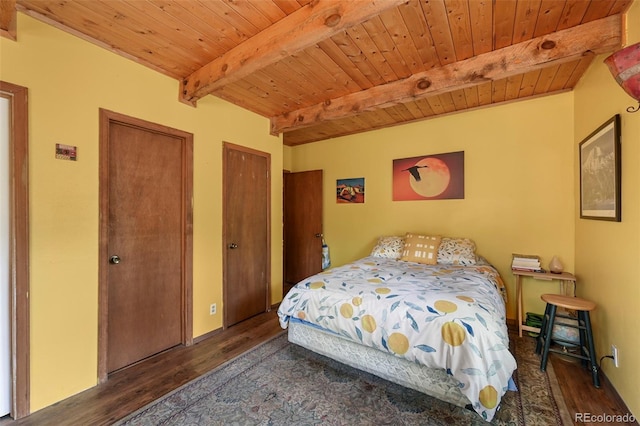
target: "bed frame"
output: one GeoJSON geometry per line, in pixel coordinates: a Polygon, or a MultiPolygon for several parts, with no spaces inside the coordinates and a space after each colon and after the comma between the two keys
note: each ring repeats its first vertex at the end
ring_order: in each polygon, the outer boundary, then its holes
{"type": "Polygon", "coordinates": [[[288,340],[293,343],[342,363],[375,375],[384,379],[418,391],[463,408],[470,408],[471,404],[467,397],[461,393],[456,380],[442,369],[428,368],[410,361],[376,349],[361,345],[340,336],[303,323],[299,321],[290,321],[288,327],[288,340]]]}

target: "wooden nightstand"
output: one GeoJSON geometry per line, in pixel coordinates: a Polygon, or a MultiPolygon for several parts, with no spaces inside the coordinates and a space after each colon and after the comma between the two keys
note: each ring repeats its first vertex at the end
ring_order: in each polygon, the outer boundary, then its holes
{"type": "Polygon", "coordinates": [[[566,272],[559,274],[547,272],[536,272],[517,270],[511,270],[515,276],[516,280],[517,317],[519,336],[522,337],[523,330],[539,333],[540,328],[528,326],[523,324],[523,312],[522,277],[531,277],[538,280],[543,280],[547,281],[556,280],[560,281],[561,285],[561,294],[575,296],[575,291],[576,279],[573,274],[566,272]],[[571,292],[568,291],[569,285],[571,285],[571,292]]]}

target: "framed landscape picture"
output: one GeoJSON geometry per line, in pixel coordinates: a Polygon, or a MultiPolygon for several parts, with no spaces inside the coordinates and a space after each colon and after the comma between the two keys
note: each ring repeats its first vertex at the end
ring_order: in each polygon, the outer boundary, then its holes
{"type": "Polygon", "coordinates": [[[580,181],[580,217],[587,219],[605,220],[621,222],[621,156],[620,133],[620,115],[615,115],[583,140],[579,145],[580,181]]]}
{"type": "Polygon", "coordinates": [[[393,160],[393,201],[418,200],[447,199],[464,199],[464,151],[455,152],[399,159],[393,160]]]}
{"type": "Polygon", "coordinates": [[[350,178],[348,179],[338,179],[336,182],[336,187],[337,203],[347,203],[351,204],[364,203],[365,191],[365,178],[350,178]]]}

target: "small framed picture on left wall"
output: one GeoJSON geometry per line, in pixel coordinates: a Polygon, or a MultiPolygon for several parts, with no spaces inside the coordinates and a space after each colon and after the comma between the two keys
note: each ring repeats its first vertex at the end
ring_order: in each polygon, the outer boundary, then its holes
{"type": "Polygon", "coordinates": [[[344,203],[349,204],[364,203],[365,197],[365,177],[360,178],[338,179],[336,185],[337,203],[344,203]]]}

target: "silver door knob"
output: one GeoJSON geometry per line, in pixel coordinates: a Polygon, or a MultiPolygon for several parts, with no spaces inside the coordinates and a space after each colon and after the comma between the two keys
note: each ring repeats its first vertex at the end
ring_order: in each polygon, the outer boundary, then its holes
{"type": "Polygon", "coordinates": [[[229,244],[228,248],[230,249],[234,249],[238,248],[238,245],[236,243],[233,243],[229,244]]]}
{"type": "Polygon", "coordinates": [[[118,255],[112,255],[109,260],[110,263],[113,264],[119,264],[121,259],[120,259],[118,255]]]}

